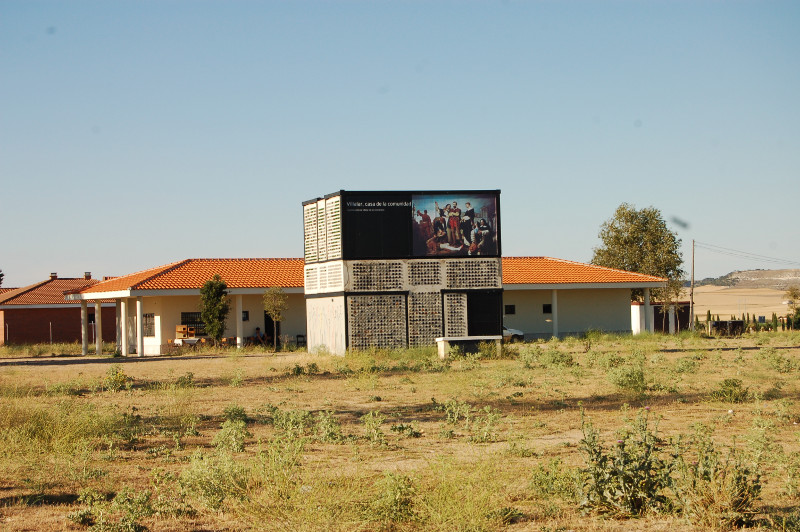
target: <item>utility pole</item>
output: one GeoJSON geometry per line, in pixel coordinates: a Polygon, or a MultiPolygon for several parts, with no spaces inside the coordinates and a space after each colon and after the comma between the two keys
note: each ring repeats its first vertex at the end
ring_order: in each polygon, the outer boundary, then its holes
{"type": "Polygon", "coordinates": [[[695,333],[695,323],[694,302],[693,298],[694,286],[694,282],[695,252],[695,241],[693,238],[692,243],[692,262],[691,273],[690,296],[690,324],[691,322],[690,330],[695,333]]]}

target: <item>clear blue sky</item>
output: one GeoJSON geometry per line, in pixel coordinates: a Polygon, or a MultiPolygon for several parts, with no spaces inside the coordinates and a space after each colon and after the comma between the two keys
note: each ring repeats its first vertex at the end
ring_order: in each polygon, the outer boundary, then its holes
{"type": "MultiPolygon", "coordinates": [[[[800,1],[550,1],[532,2],[326,1],[4,1],[0,5],[0,264],[7,288],[39,281],[55,270],[60,276],[120,275],[191,257],[300,257],[302,253],[302,201],[338,190],[500,189],[504,255],[542,255],[589,262],[600,226],[622,202],[653,207],[690,225],[669,224],[683,238],[687,272],[691,239],[760,255],[800,261],[800,233],[797,229],[800,178],[800,1]]],[[[697,277],[716,276],[738,269],[793,267],[697,250],[697,277]]]]}

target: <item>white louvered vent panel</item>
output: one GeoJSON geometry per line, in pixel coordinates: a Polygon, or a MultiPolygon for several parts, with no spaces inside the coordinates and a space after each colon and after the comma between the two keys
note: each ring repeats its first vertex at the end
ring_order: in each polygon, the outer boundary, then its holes
{"type": "Polygon", "coordinates": [[[352,264],[352,291],[372,291],[399,290],[403,289],[403,267],[401,262],[357,262],[352,264]]]}
{"type": "Polygon", "coordinates": [[[408,302],[409,312],[409,345],[417,346],[433,345],[436,337],[442,336],[442,321],[441,294],[437,292],[418,292],[409,294],[408,302]]]}
{"type": "Polygon", "coordinates": [[[305,259],[306,263],[311,262],[315,262],[318,260],[317,247],[317,214],[316,203],[312,204],[308,204],[304,206],[304,245],[305,259]]]}
{"type": "Polygon", "coordinates": [[[468,331],[467,324],[467,295],[463,293],[446,293],[444,298],[445,304],[444,314],[445,316],[445,335],[450,337],[467,336],[468,331]]]}
{"type": "Polygon", "coordinates": [[[329,263],[327,270],[327,280],[328,288],[332,290],[344,290],[343,267],[342,263],[329,263]]]}
{"type": "Polygon", "coordinates": [[[446,286],[451,289],[456,288],[500,288],[502,281],[501,276],[500,261],[499,257],[492,259],[474,259],[456,260],[448,261],[446,265],[446,286]]]}
{"type": "Polygon", "coordinates": [[[325,204],[324,200],[317,201],[317,226],[318,260],[323,261],[327,260],[327,232],[326,227],[325,204]]]}
{"type": "Polygon", "coordinates": [[[328,265],[320,265],[319,270],[319,290],[325,292],[328,288],[328,265]]]}
{"type": "Polygon", "coordinates": [[[401,348],[406,346],[406,319],[405,296],[394,294],[379,295],[347,296],[348,317],[349,347],[356,349],[365,349],[373,347],[382,348],[401,348]]]}
{"type": "Polygon", "coordinates": [[[319,273],[317,268],[312,266],[306,266],[304,274],[304,285],[306,293],[311,293],[318,290],[319,287],[318,282],[319,277],[319,273]]]}
{"type": "Polygon", "coordinates": [[[327,241],[327,256],[328,260],[342,259],[341,211],[341,199],[338,195],[326,200],[327,241]]]}

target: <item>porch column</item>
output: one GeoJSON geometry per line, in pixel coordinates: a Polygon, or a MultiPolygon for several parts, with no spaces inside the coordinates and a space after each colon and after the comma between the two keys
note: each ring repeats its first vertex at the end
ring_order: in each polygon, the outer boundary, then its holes
{"type": "Polygon", "coordinates": [[[130,353],[128,332],[127,324],[128,326],[128,302],[127,298],[120,299],[120,314],[121,336],[120,338],[121,342],[121,351],[123,356],[127,357],[130,353]]]}
{"type": "Polygon", "coordinates": [[[81,328],[82,350],[82,356],[88,356],[88,307],[86,300],[81,300],[81,328]]]}
{"type": "Polygon", "coordinates": [[[644,288],[644,313],[645,321],[644,328],[646,332],[653,332],[653,328],[652,317],[653,319],[652,308],[650,302],[650,288],[644,288]]]}
{"type": "Polygon", "coordinates": [[[669,334],[676,334],[676,310],[674,305],[670,305],[669,308],[668,320],[669,324],[669,334]]]}
{"type": "Polygon", "coordinates": [[[553,289],[551,294],[552,326],[552,333],[553,337],[558,338],[559,333],[558,320],[558,291],[555,289],[553,289]]]}
{"type": "Polygon", "coordinates": [[[116,335],[115,350],[119,353],[126,355],[122,352],[121,343],[121,333],[122,329],[121,324],[121,301],[118,297],[115,301],[116,306],[115,313],[115,321],[116,335]]]}
{"type": "Polygon", "coordinates": [[[95,300],[95,309],[96,349],[96,354],[98,355],[102,354],[102,311],[102,307],[101,300],[95,300]]]}
{"type": "Polygon", "coordinates": [[[237,294],[234,299],[235,303],[236,329],[236,342],[237,348],[243,347],[243,332],[242,311],[243,313],[242,294],[237,294]]]}
{"type": "Polygon", "coordinates": [[[143,326],[143,299],[141,295],[136,298],[136,313],[137,351],[137,357],[144,357],[143,326]]]}

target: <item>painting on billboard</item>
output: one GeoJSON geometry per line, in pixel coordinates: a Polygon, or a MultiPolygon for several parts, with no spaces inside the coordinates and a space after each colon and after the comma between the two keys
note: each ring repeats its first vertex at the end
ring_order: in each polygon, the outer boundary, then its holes
{"type": "Polygon", "coordinates": [[[412,228],[413,256],[499,256],[499,242],[497,193],[430,193],[412,195],[412,228]]]}

